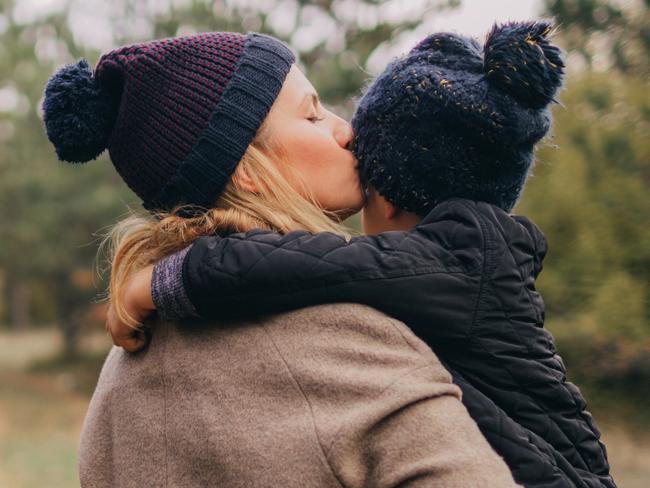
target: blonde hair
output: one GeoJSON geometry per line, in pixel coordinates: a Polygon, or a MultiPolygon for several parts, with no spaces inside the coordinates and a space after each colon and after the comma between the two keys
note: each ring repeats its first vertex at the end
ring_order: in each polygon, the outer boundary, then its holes
{"type": "Polygon", "coordinates": [[[328,230],[349,239],[349,231],[341,224],[333,213],[323,210],[316,202],[303,182],[301,186],[302,192],[298,192],[290,185],[288,177],[293,176],[294,181],[301,181],[289,165],[283,162],[280,148],[275,148],[263,124],[256,139],[251,143],[238,165],[233,176],[214,207],[190,218],[179,216],[184,207],[178,207],[169,212],[162,212],[152,215],[132,215],[117,223],[106,235],[100,247],[100,252],[108,251],[108,261],[110,265],[110,282],[106,298],[111,301],[120,320],[134,327],[140,325],[126,312],[122,299],[122,292],[129,279],[136,271],[186,247],[198,237],[248,231],[255,228],[273,230],[283,234],[297,229],[314,233],[328,230]],[[257,191],[252,193],[241,185],[242,177],[253,184],[257,191]]]}

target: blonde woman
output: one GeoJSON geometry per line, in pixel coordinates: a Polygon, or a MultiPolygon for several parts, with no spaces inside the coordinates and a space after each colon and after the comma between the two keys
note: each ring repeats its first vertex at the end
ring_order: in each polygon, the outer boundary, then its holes
{"type": "MultiPolygon", "coordinates": [[[[364,306],[342,304],[315,307],[246,322],[223,322],[218,327],[160,322],[146,351],[134,356],[114,347],[107,358],[85,420],[80,447],[80,478],[83,487],[124,486],[271,486],[293,487],[359,486],[515,486],[508,468],[485,441],[460,401],[460,392],[431,350],[403,324],[364,306]]],[[[321,106],[315,90],[294,64],[294,56],[282,43],[264,35],[210,32],[194,36],[158,40],[117,49],[102,56],[93,72],[84,60],[57,71],[46,87],[44,109],[46,130],[60,159],[77,163],[95,158],[107,147],[114,166],[152,215],[129,219],[116,227],[110,292],[118,315],[129,321],[120,302],[122,287],[136,271],[180,250],[201,236],[259,229],[279,231],[291,239],[291,230],[328,231],[346,236],[337,220],[360,208],[364,199],[349,145],[353,134],[348,124],[321,106]]]]}
{"type": "MultiPolygon", "coordinates": [[[[191,317],[219,319],[231,314],[243,318],[323,303],[354,302],[374,307],[404,322],[437,353],[461,388],[465,406],[492,447],[504,458],[517,482],[529,487],[613,486],[604,445],[579,389],[570,382],[551,335],[544,327],[544,305],[535,285],[547,248],[542,231],[527,218],[509,213],[522,192],[533,159],[535,144],[548,132],[552,118],[548,108],[562,83],[564,64],[560,49],[549,41],[553,28],[548,22],[524,21],[493,26],[482,47],[477,40],[441,31],[422,40],[407,54],[391,62],[364,92],[352,121],[355,133],[353,150],[369,190],[362,217],[366,234],[346,241],[334,233],[293,233],[290,240],[272,231],[198,238],[181,258],[173,255],[139,271],[124,290],[123,303],[129,316],[140,322],[152,311],[169,320],[191,317]]],[[[145,344],[133,327],[111,314],[108,325],[116,344],[133,351],[145,344]]]]}

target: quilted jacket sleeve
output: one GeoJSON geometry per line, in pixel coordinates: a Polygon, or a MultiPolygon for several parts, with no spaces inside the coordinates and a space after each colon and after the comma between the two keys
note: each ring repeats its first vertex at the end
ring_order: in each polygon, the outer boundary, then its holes
{"type": "Polygon", "coordinates": [[[182,287],[168,287],[172,292],[160,286],[153,293],[157,304],[178,300],[178,294],[186,294],[190,306],[185,313],[190,316],[193,307],[199,316],[208,319],[277,312],[328,302],[354,302],[368,305],[406,321],[425,341],[432,332],[437,340],[465,338],[471,325],[474,307],[467,307],[468,301],[477,302],[481,281],[485,241],[480,219],[469,201],[457,199],[441,203],[419,225],[409,232],[388,232],[375,236],[360,236],[349,241],[330,233],[310,234],[306,232],[294,232],[284,235],[260,230],[226,237],[206,237],[196,240],[182,262],[182,287]],[[440,324],[453,324],[453,327],[435,327],[440,324]]]}

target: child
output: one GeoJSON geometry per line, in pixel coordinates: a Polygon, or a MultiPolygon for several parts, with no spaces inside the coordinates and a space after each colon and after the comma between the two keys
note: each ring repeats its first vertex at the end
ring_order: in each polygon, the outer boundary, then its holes
{"type": "MultiPolygon", "coordinates": [[[[610,474],[605,449],[579,390],[565,379],[565,369],[549,332],[543,328],[544,305],[534,285],[547,249],[542,232],[528,219],[508,214],[520,195],[533,160],[534,145],[546,134],[552,121],[547,107],[561,84],[564,66],[558,49],[546,39],[552,27],[543,21],[495,25],[482,48],[476,41],[458,35],[441,33],[429,36],[404,57],[394,61],[368,88],[352,121],[357,136],[353,147],[371,195],[363,217],[366,229],[391,229],[391,222],[421,220],[413,229],[358,237],[348,241],[328,233],[292,232],[284,236],[266,231],[199,238],[190,248],[161,260],[145,280],[134,280],[148,295],[149,285],[158,314],[165,319],[194,316],[210,319],[274,312],[328,302],[361,302],[406,322],[439,355],[463,390],[464,403],[490,443],[511,467],[515,480],[528,486],[615,486],[610,474]]],[[[147,315],[144,303],[135,315],[147,315]]]]}

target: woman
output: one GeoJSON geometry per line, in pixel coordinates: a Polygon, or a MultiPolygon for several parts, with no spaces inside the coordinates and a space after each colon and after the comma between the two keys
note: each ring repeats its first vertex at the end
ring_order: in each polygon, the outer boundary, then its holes
{"type": "MultiPolygon", "coordinates": [[[[564,66],[560,50],[547,39],[553,28],[548,22],[515,22],[494,26],[483,44],[457,34],[437,33],[427,37],[404,56],[392,62],[364,92],[352,121],[355,131],[354,151],[369,189],[363,216],[364,230],[369,234],[346,241],[330,233],[292,233],[291,239],[271,232],[199,238],[180,260],[171,255],[152,268],[140,270],[125,294],[129,315],[140,319],[154,308],[162,318],[245,316],[293,309],[321,303],[350,302],[367,304],[403,321],[437,353],[463,391],[463,402],[489,442],[508,464],[516,481],[530,487],[613,486],[604,445],[578,388],[566,379],[566,369],[556,350],[552,335],[544,328],[544,305],[535,285],[547,248],[542,231],[526,218],[509,214],[521,193],[532,163],[535,145],[549,130],[551,118],[548,108],[561,84],[564,66]],[[166,285],[167,277],[176,277],[173,288],[166,285]]],[[[132,340],[126,346],[131,349],[138,344],[132,340]]],[[[121,327],[128,335],[134,329],[121,327]]]]}
{"type": "MultiPolygon", "coordinates": [[[[114,347],[105,363],[85,421],[80,450],[81,486],[515,486],[507,467],[486,442],[460,402],[459,391],[433,353],[402,324],[360,305],[329,305],[222,327],[204,327],[192,331],[168,322],[159,326],[145,354],[130,356],[114,347]]],[[[110,290],[122,319],[129,320],[119,302],[121,288],[135,271],[185,247],[199,236],[263,228],[285,233],[299,229],[344,233],[327,215],[341,217],[359,209],[363,200],[353,157],[347,148],[352,136],[349,125],[319,105],[316,93],[295,65],[292,53],[276,39],[257,34],[208,33],[123,47],[102,56],[93,74],[84,61],[61,69],[49,82],[43,103],[47,133],[61,159],[79,163],[96,157],[107,147],[116,170],[156,217],[131,219],[117,227],[110,290]]]]}

